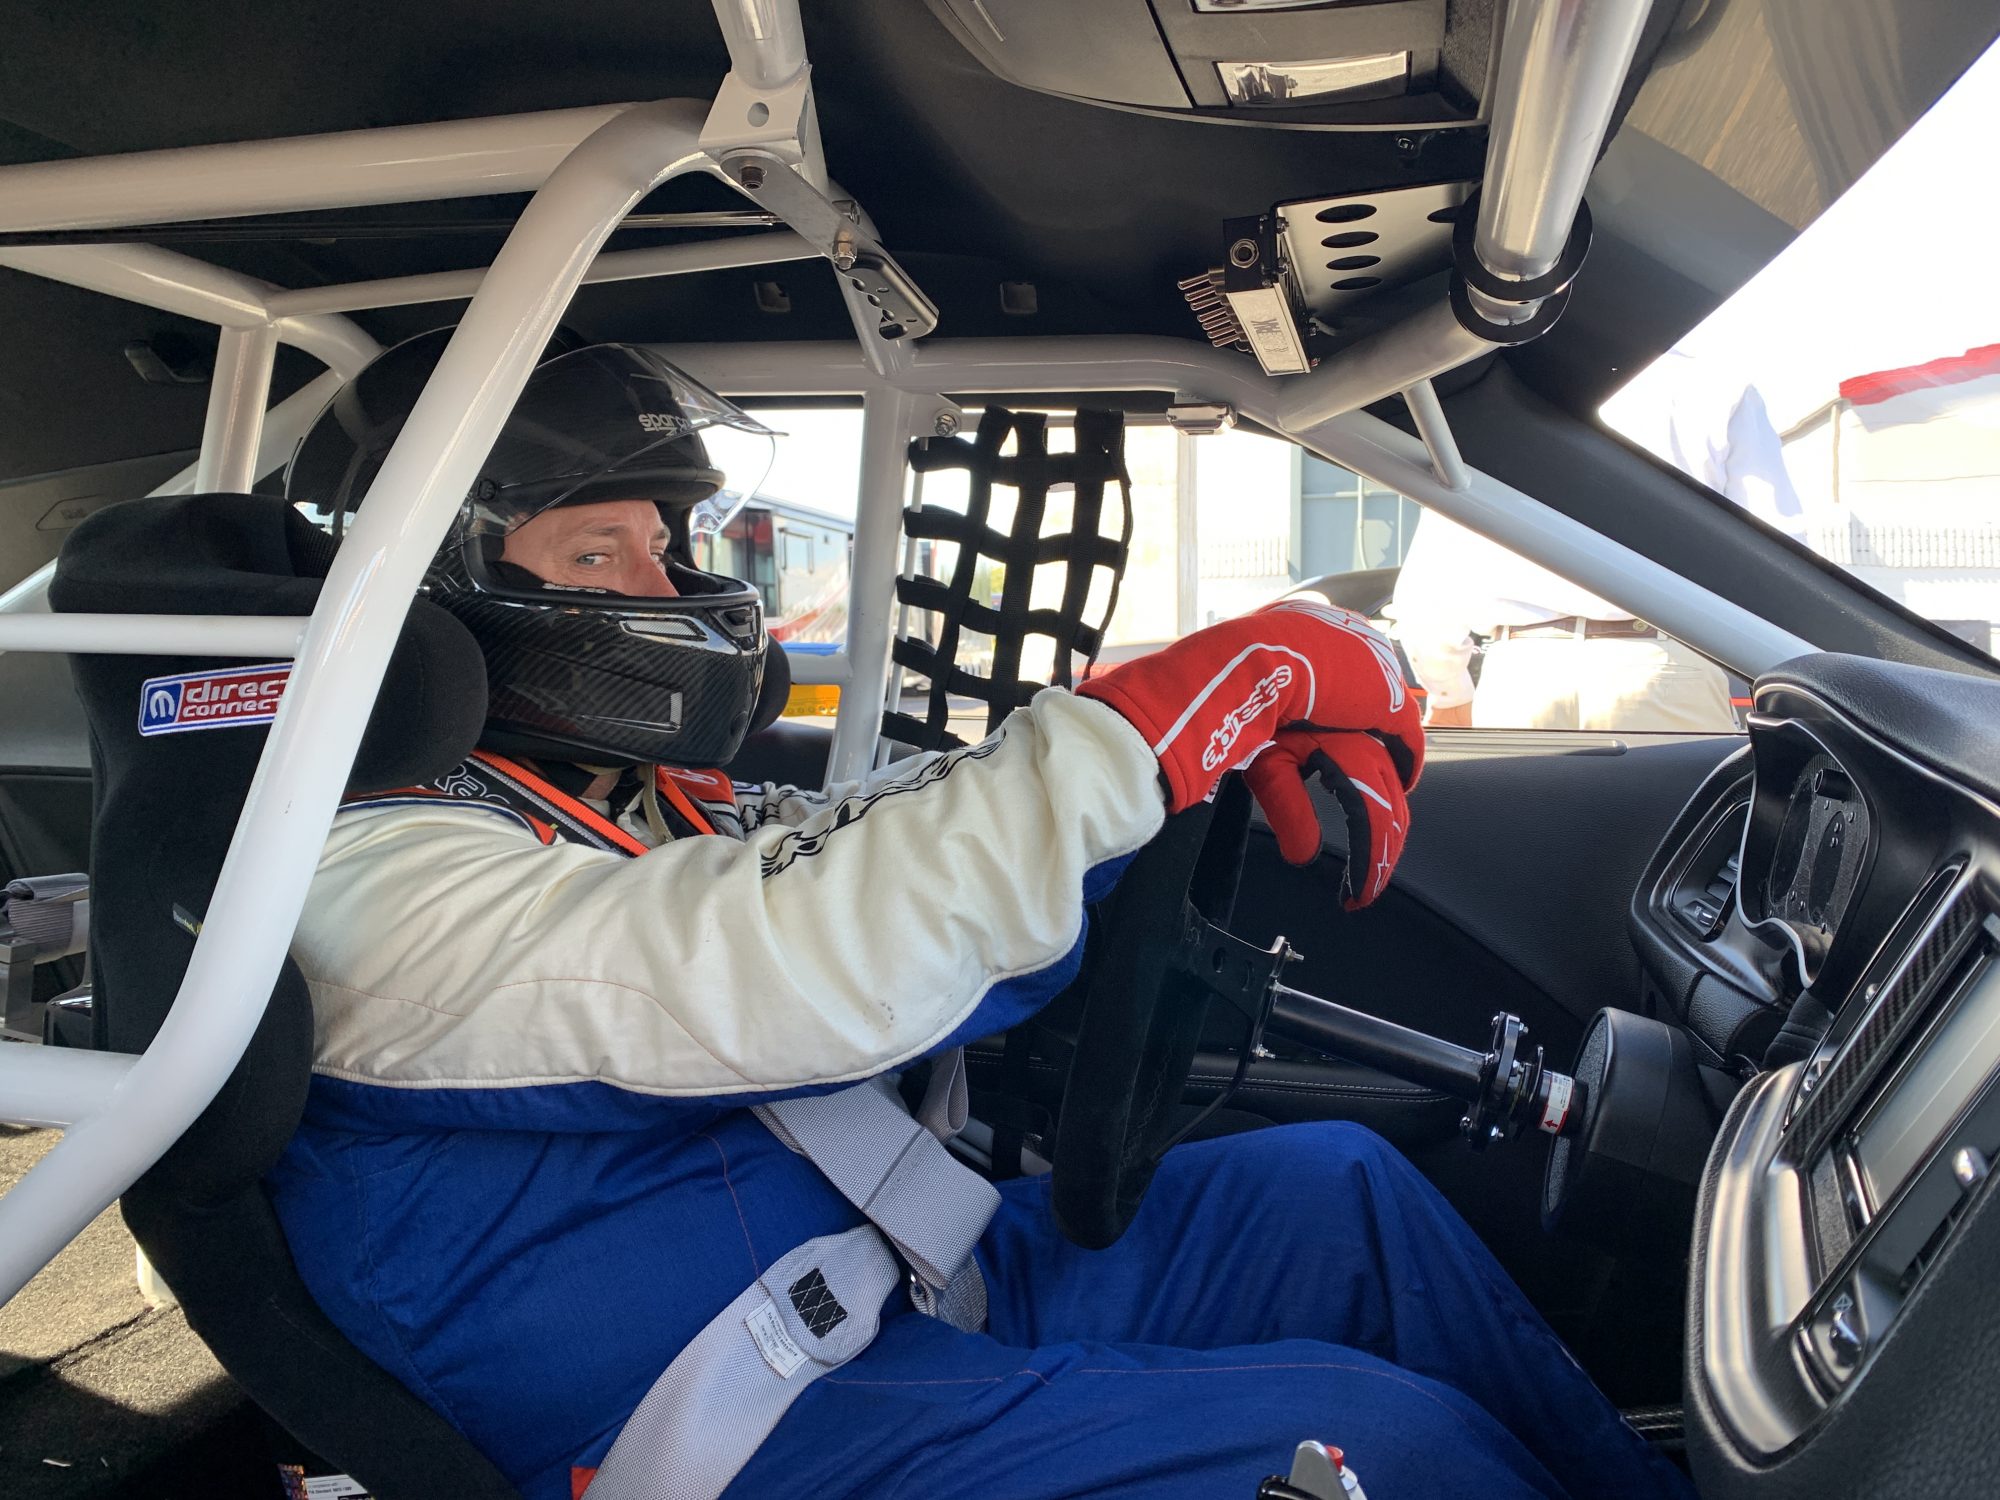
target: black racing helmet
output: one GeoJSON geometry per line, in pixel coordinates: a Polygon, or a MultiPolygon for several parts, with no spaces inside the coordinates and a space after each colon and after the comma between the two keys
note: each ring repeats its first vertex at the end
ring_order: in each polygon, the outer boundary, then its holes
{"type": "MultiPolygon", "coordinates": [[[[760,595],[749,583],[696,569],[691,539],[725,524],[768,472],[773,434],[751,417],[643,347],[601,343],[550,355],[534,370],[426,574],[423,589],[467,625],[486,657],[490,714],[482,745],[507,753],[598,763],[725,764],[752,730],[770,721],[782,704],[783,662],[767,674],[767,658],[779,649],[765,636],[760,595]],[[671,535],[666,571],[679,597],[639,597],[549,583],[501,558],[508,533],[552,507],[633,498],[656,503],[671,535]]],[[[305,436],[286,473],[286,497],[323,515],[338,536],[346,515],[362,502],[450,339],[442,328],[390,348],[335,395],[305,436]]]]}

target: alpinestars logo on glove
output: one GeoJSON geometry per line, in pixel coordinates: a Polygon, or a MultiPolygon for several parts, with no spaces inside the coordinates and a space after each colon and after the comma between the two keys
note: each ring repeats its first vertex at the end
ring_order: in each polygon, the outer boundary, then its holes
{"type": "Polygon", "coordinates": [[[149,679],[142,684],[138,730],[144,736],[271,722],[275,715],[292,669],[291,663],[273,663],[246,667],[227,668],[149,679]]]}
{"type": "Polygon", "coordinates": [[[1244,702],[1226,714],[1204,749],[1201,763],[1204,771],[1212,771],[1221,766],[1245,729],[1256,717],[1276,704],[1282,690],[1291,684],[1294,674],[1291,665],[1279,664],[1273,672],[1258,682],[1244,702]]]}

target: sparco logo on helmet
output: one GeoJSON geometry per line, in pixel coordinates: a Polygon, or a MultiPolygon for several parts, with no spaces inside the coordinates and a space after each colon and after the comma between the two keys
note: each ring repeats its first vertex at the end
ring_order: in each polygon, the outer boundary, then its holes
{"type": "Polygon", "coordinates": [[[637,419],[642,430],[651,433],[672,436],[690,430],[689,424],[682,418],[668,413],[640,412],[637,419]]]}

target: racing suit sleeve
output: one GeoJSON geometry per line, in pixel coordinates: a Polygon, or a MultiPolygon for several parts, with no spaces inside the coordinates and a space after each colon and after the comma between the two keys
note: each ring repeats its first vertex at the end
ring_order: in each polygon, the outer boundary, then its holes
{"type": "Polygon", "coordinates": [[[1100,893],[1164,818],[1157,763],[1142,737],[1111,708],[1049,690],[981,745],[900,765],[788,827],[774,820],[740,842],[718,836],[677,841],[634,858],[569,844],[544,845],[515,821],[458,804],[359,810],[335,820],[292,950],[314,993],[316,1072],[322,1080],[395,1091],[441,1128],[531,1117],[537,1128],[604,1128],[650,1097],[735,1104],[861,1080],[959,1042],[1005,1029],[1040,1007],[1069,980],[1080,957],[1084,901],[1100,893]]]}
{"type": "Polygon", "coordinates": [[[873,787],[914,774],[922,765],[935,758],[937,752],[928,752],[898,760],[874,769],[855,781],[839,783],[826,788],[803,788],[786,783],[735,784],[736,810],[746,835],[769,824],[796,827],[826,808],[854,796],[867,794],[873,787]]]}

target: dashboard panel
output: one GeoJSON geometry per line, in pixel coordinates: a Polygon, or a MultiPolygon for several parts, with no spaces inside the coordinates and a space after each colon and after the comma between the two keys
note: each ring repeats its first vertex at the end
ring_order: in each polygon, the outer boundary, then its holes
{"type": "MultiPolygon", "coordinates": [[[[1758,683],[1747,752],[1722,765],[1672,829],[1633,902],[1633,934],[1670,1004],[1716,1062],[1745,1079],[1710,1153],[1697,1213],[1687,1372],[1691,1451],[1704,1496],[1849,1493],[1860,1462],[1876,1477],[1894,1471],[1879,1455],[1915,1442],[1939,1420],[1990,1422],[1997,1388],[1935,1358],[1982,1327],[1981,1357],[2000,1381],[2000,1291],[1973,1246],[2000,1233],[1987,1163],[2000,1159],[2000,750],[2000,682],[1830,655],[1792,663],[1758,683]],[[1854,1448],[1858,1431],[1879,1449],[1854,1448]]],[[[1913,1454],[1909,1478],[1868,1493],[1923,1493],[1924,1454],[1913,1454]]]]}
{"type": "Polygon", "coordinates": [[[1629,922],[1655,1015],[1684,1029],[1718,1110],[1734,1096],[1709,1152],[1695,1213],[1686,1373],[1690,1452],[1705,1497],[1841,1494],[1867,1473],[1870,1495],[1962,1493],[1965,1474],[1989,1466],[2000,1494],[2000,1455],[1964,1453],[1965,1434],[1986,1430],[2000,1398],[2000,1300],[1989,1267],[2000,1262],[2000,1204],[1987,1175],[2000,1144],[2000,681],[1825,655],[1789,664],[1758,683],[1747,746],[1718,765],[1673,824],[1633,895],[1629,922]]]}

